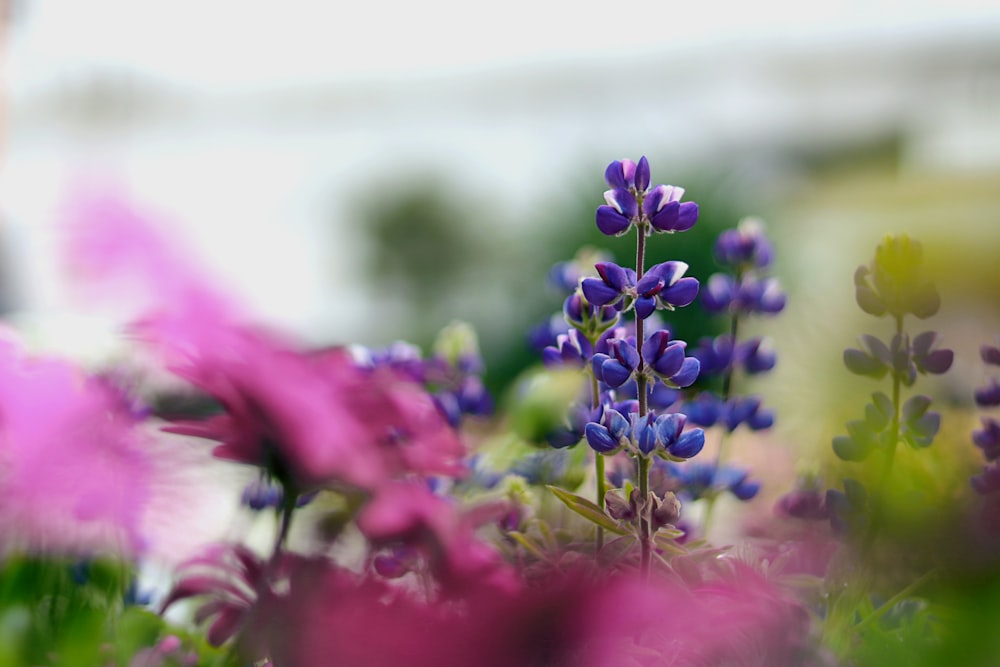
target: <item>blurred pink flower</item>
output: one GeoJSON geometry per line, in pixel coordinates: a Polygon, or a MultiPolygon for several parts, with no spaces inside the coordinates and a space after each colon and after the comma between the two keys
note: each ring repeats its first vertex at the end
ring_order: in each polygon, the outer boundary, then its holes
{"type": "Polygon", "coordinates": [[[131,329],[173,372],[220,402],[225,412],[206,420],[175,423],[168,431],[218,440],[214,453],[221,458],[263,466],[296,485],[299,491],[339,484],[371,490],[390,478],[412,474],[460,475],[464,447],[421,386],[390,369],[361,369],[343,349],[307,353],[281,336],[247,324],[240,308],[213,287],[175,238],[157,229],[155,222],[114,191],[86,192],[72,200],[67,228],[69,261],[78,283],[114,296],[129,289],[141,309],[131,329]]]}
{"type": "Polygon", "coordinates": [[[447,604],[423,602],[401,587],[357,576],[318,560],[301,560],[292,571],[287,595],[273,595],[262,602],[249,635],[261,642],[276,664],[301,667],[343,664],[355,667],[387,667],[405,664],[411,667],[492,667],[560,665],[568,667],[631,667],[802,664],[801,644],[807,627],[804,610],[756,572],[735,567],[727,577],[689,585],[677,579],[640,579],[585,570],[556,572],[538,585],[502,592],[470,582],[460,599],[447,604]]]}
{"type": "Polygon", "coordinates": [[[131,553],[143,548],[142,517],[150,496],[149,485],[152,468],[138,425],[141,419],[121,391],[106,379],[89,376],[62,359],[28,357],[15,342],[0,341],[0,538],[6,547],[81,553],[107,548],[131,553]]]}
{"type": "Polygon", "coordinates": [[[72,279],[71,287],[87,299],[112,303],[124,311],[121,316],[131,318],[152,313],[184,314],[184,320],[189,321],[201,314],[212,313],[213,320],[234,317],[237,311],[233,299],[214,288],[213,284],[193,259],[191,250],[178,241],[177,234],[148,212],[141,210],[116,188],[82,186],[67,201],[63,224],[65,235],[64,250],[66,265],[72,279]]]}
{"type": "Polygon", "coordinates": [[[463,512],[449,499],[436,496],[425,485],[418,483],[394,482],[382,486],[357,516],[357,526],[376,548],[386,545],[403,545],[422,554],[432,574],[447,595],[464,593],[472,581],[477,587],[508,591],[518,588],[518,577],[512,568],[504,562],[496,548],[476,535],[475,530],[485,524],[498,522],[509,510],[508,503],[491,503],[463,512]]]}
{"type": "MultiPolygon", "coordinates": [[[[137,330],[142,337],[168,351],[172,347],[181,354],[168,355],[169,369],[219,401],[226,412],[206,420],[181,422],[167,428],[171,432],[215,439],[221,443],[214,451],[218,457],[267,467],[295,484],[300,491],[323,486],[345,485],[372,490],[390,478],[412,474],[461,474],[464,448],[426,392],[414,382],[388,369],[367,370],[356,366],[345,350],[331,350],[320,354],[300,352],[274,337],[220,323],[216,331],[201,333],[193,346],[178,347],[171,331],[163,331],[158,320],[147,320],[137,330]],[[210,346],[197,344],[205,340],[213,341],[210,346]]],[[[205,331],[206,323],[202,320],[191,325],[205,331]]]]}

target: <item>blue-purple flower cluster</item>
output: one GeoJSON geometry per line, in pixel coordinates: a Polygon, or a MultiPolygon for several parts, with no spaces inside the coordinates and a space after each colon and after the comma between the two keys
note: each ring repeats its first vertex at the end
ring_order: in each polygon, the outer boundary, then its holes
{"type": "MultiPolygon", "coordinates": [[[[994,532],[1000,531],[1000,421],[992,416],[982,416],[981,421],[982,427],[973,432],[972,437],[974,443],[981,451],[986,462],[981,472],[971,478],[970,482],[974,490],[985,498],[982,517],[984,524],[994,532]]],[[[975,403],[982,409],[990,409],[1000,406],[1000,379],[994,375],[988,379],[987,384],[977,389],[974,394],[975,403]]],[[[988,366],[1000,366],[1000,347],[985,345],[981,347],[981,359],[988,366]]]]}

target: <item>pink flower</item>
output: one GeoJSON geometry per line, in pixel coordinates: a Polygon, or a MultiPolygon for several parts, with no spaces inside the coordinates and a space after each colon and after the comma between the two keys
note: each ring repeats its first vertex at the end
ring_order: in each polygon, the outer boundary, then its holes
{"type": "Polygon", "coordinates": [[[472,583],[478,588],[488,587],[506,591],[515,590],[518,586],[516,574],[502,559],[494,547],[476,536],[475,530],[486,523],[497,523],[510,508],[504,503],[494,503],[462,512],[449,500],[433,495],[426,486],[416,483],[395,482],[382,486],[358,515],[357,526],[375,547],[386,545],[403,545],[421,553],[435,578],[449,595],[463,594],[472,583]]]}
{"type": "Polygon", "coordinates": [[[14,342],[0,342],[0,537],[7,547],[89,554],[101,548],[134,553],[145,545],[141,521],[150,496],[149,485],[153,465],[146,454],[146,442],[138,429],[140,418],[121,392],[105,379],[86,375],[69,363],[60,359],[28,357],[14,342]]]}
{"type": "Polygon", "coordinates": [[[402,587],[352,574],[319,559],[300,559],[291,571],[287,593],[264,598],[247,636],[262,643],[276,664],[302,667],[341,664],[357,667],[394,667],[402,663],[414,667],[507,667],[511,665],[565,665],[575,667],[600,667],[682,665],[786,665],[802,663],[801,646],[807,626],[805,611],[774,585],[747,567],[727,562],[722,572],[695,584],[654,577],[649,580],[582,569],[555,572],[535,585],[503,591],[469,582],[462,595],[445,603],[429,603],[402,587]]]}
{"type": "Polygon", "coordinates": [[[332,350],[320,354],[301,352],[272,336],[219,322],[213,330],[203,319],[192,323],[192,329],[176,328],[173,320],[165,331],[160,319],[144,321],[136,331],[167,354],[168,365],[174,372],[220,402],[225,413],[200,422],[181,422],[166,429],[173,432],[215,439],[221,443],[213,452],[221,458],[263,466],[302,490],[326,486],[346,485],[363,489],[374,489],[388,479],[409,474],[461,474],[464,448],[426,392],[414,382],[387,369],[366,370],[356,366],[345,350],[332,350]]]}

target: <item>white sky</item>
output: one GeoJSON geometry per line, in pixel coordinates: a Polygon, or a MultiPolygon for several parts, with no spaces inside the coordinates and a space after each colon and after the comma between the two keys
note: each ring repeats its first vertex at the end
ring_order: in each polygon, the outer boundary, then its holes
{"type": "Polygon", "coordinates": [[[833,0],[824,3],[795,0],[716,1],[634,0],[624,3],[554,0],[505,0],[501,2],[445,0],[20,0],[21,14],[12,36],[8,74],[15,92],[105,66],[148,75],[195,87],[240,87],[381,75],[405,75],[418,71],[624,52],[628,50],[702,44],[720,39],[774,42],[807,42],[820,36],[836,39],[897,33],[937,32],[972,26],[1000,26],[1000,3],[977,0],[833,0]]]}

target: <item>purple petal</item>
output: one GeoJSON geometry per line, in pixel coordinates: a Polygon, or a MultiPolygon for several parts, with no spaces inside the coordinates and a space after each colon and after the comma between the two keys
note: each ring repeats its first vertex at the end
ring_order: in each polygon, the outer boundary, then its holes
{"type": "Polygon", "coordinates": [[[620,362],[615,359],[610,359],[601,365],[601,370],[600,372],[602,380],[611,387],[616,388],[625,383],[632,376],[632,369],[628,368],[620,362]]]}
{"type": "Polygon", "coordinates": [[[765,410],[761,409],[752,415],[746,422],[749,428],[753,431],[765,430],[772,427],[775,420],[775,416],[773,410],[765,410]]]}
{"type": "Polygon", "coordinates": [[[700,372],[700,363],[697,358],[687,356],[684,360],[680,370],[670,377],[670,381],[678,387],[682,388],[687,387],[694,383],[697,379],[700,372]]]}
{"type": "Polygon", "coordinates": [[[640,361],[640,357],[638,352],[633,345],[628,342],[623,340],[612,346],[614,352],[614,356],[628,368],[633,369],[637,367],[640,361]]]}
{"type": "Polygon", "coordinates": [[[587,278],[582,281],[581,285],[584,295],[590,303],[599,306],[603,306],[614,302],[621,296],[621,292],[610,286],[600,279],[592,278],[587,278]]]}
{"type": "MultiPolygon", "coordinates": [[[[672,377],[680,372],[685,362],[685,351],[686,345],[678,342],[673,343],[675,344],[669,346],[653,361],[647,360],[653,368],[655,372],[665,377],[672,377]]],[[[691,358],[697,365],[695,369],[695,378],[700,367],[696,359],[691,358]]]]}
{"type": "Polygon", "coordinates": [[[756,496],[762,486],[759,482],[751,481],[745,481],[735,485],[729,486],[731,493],[741,501],[747,501],[756,496]]]}
{"type": "Polygon", "coordinates": [[[623,161],[616,160],[610,163],[606,169],[605,174],[605,181],[613,188],[627,189],[630,185],[626,180],[623,161]]]}
{"type": "Polygon", "coordinates": [[[653,364],[666,349],[670,343],[670,335],[669,331],[660,329],[654,332],[648,336],[642,347],[642,356],[649,364],[653,364]]]}
{"type": "Polygon", "coordinates": [[[606,203],[630,220],[638,216],[638,206],[634,195],[628,189],[613,189],[605,192],[604,195],[606,203]]]}
{"type": "Polygon", "coordinates": [[[692,228],[697,222],[699,215],[699,208],[697,203],[693,202],[682,202],[680,206],[674,228],[674,232],[683,232],[692,228]]]}
{"type": "Polygon", "coordinates": [[[683,277],[689,267],[687,263],[677,260],[660,263],[655,265],[650,268],[646,275],[655,275],[663,278],[663,279],[668,286],[675,284],[679,279],[683,277]]]}
{"type": "Polygon", "coordinates": [[[771,278],[766,281],[759,299],[758,306],[759,310],[765,313],[775,314],[780,312],[785,308],[787,297],[781,289],[777,279],[771,278]]]}
{"type": "Polygon", "coordinates": [[[670,413],[656,418],[655,423],[660,441],[669,449],[675,443],[682,433],[686,420],[685,414],[677,413],[670,413]]]}
{"type": "Polygon", "coordinates": [[[1000,366],[1000,348],[983,345],[980,350],[982,361],[987,364],[1000,366]]]}
{"type": "Polygon", "coordinates": [[[675,457],[687,459],[691,458],[698,454],[703,448],[705,443],[705,438],[704,431],[699,428],[695,428],[686,432],[681,435],[673,446],[668,448],[668,452],[675,457]]]}
{"type": "Polygon", "coordinates": [[[661,205],[669,202],[670,192],[667,185],[657,185],[646,194],[643,200],[642,211],[645,216],[651,219],[660,209],[661,205]]]}
{"type": "Polygon", "coordinates": [[[546,347],[542,352],[542,356],[543,364],[547,366],[558,366],[562,364],[563,360],[559,350],[554,347],[546,347]]]}
{"type": "Polygon", "coordinates": [[[595,264],[595,268],[606,284],[620,292],[627,286],[632,284],[635,280],[631,280],[627,270],[612,262],[600,262],[595,264]]]}
{"type": "Polygon", "coordinates": [[[644,192],[648,188],[650,180],[650,170],[647,158],[643,155],[636,166],[634,177],[635,189],[640,192],[644,192]]]}
{"type": "Polygon", "coordinates": [[[879,338],[866,334],[859,337],[864,346],[871,354],[875,358],[887,366],[891,366],[893,361],[893,356],[888,347],[879,338]]]}
{"type": "Polygon", "coordinates": [[[586,424],[584,431],[586,439],[591,448],[598,452],[604,453],[613,451],[619,447],[619,442],[611,436],[607,428],[599,424],[591,423],[586,424]]]}
{"type": "Polygon", "coordinates": [[[692,303],[697,296],[699,291],[699,283],[697,279],[690,277],[681,278],[681,279],[660,293],[659,298],[673,307],[683,307],[692,303]]]}
{"type": "Polygon", "coordinates": [[[975,402],[981,407],[994,407],[1000,405],[1000,385],[994,377],[986,387],[981,388],[975,391],[975,402]]]}
{"type": "Polygon", "coordinates": [[[703,307],[710,313],[718,313],[727,309],[733,300],[734,285],[732,279],[726,275],[717,273],[712,275],[709,279],[706,286],[706,290],[701,292],[701,299],[703,307]]]}
{"type": "Polygon", "coordinates": [[[882,377],[888,372],[888,367],[878,359],[861,350],[851,348],[844,351],[843,356],[843,361],[847,369],[854,374],[872,377],[877,379],[882,377]]]}
{"type": "Polygon", "coordinates": [[[640,279],[636,286],[636,290],[639,295],[646,297],[652,297],[657,295],[668,283],[663,277],[655,273],[649,272],[640,279]]]}
{"type": "Polygon", "coordinates": [[[628,420],[617,410],[609,409],[606,413],[605,418],[608,430],[614,439],[618,440],[626,435],[630,425],[628,420]]]}
{"type": "Polygon", "coordinates": [[[912,352],[914,356],[923,356],[929,353],[935,342],[938,337],[937,333],[933,331],[927,331],[915,337],[912,342],[912,352]]]}
{"type": "Polygon", "coordinates": [[[633,429],[637,445],[642,453],[646,455],[650,454],[655,448],[657,444],[657,439],[656,430],[648,418],[643,422],[641,422],[633,429]]]}
{"type": "Polygon", "coordinates": [[[655,298],[641,297],[636,300],[634,305],[636,316],[640,319],[647,319],[656,309],[656,302],[655,298]]]}
{"type": "Polygon", "coordinates": [[[617,211],[613,206],[603,205],[597,208],[596,213],[596,222],[597,226],[602,233],[609,236],[614,236],[622,234],[627,231],[633,221],[617,211]]]}
{"type": "Polygon", "coordinates": [[[933,374],[941,374],[949,370],[953,362],[954,354],[952,350],[946,349],[936,350],[920,360],[919,365],[925,372],[933,374]]]}
{"type": "Polygon", "coordinates": [[[679,202],[667,202],[654,214],[650,218],[650,223],[653,227],[662,232],[671,232],[675,231],[678,224],[680,208],[681,206],[679,202]]]}

